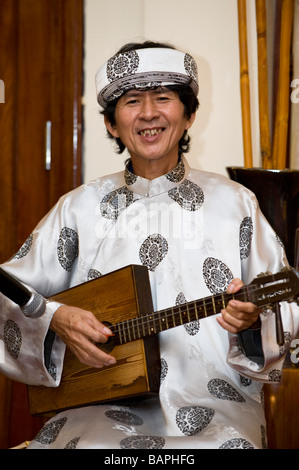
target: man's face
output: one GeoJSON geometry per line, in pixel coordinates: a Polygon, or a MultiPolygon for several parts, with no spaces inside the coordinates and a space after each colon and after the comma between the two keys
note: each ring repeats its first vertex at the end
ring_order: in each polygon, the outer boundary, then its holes
{"type": "Polygon", "coordinates": [[[184,106],[176,92],[160,87],[161,88],[145,91],[131,90],[124,94],[117,102],[115,113],[115,126],[111,126],[110,122],[105,121],[108,130],[115,138],[120,138],[122,142],[127,148],[131,156],[133,162],[139,165],[138,166],[146,164],[151,160],[169,161],[172,168],[176,165],[178,156],[178,144],[185,130],[189,129],[193,122],[195,114],[189,119],[185,116],[184,106]]]}

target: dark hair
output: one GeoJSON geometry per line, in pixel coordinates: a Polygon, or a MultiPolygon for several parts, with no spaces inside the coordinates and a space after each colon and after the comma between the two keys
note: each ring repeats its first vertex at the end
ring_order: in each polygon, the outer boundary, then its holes
{"type": "MultiPolygon", "coordinates": [[[[167,88],[177,93],[179,98],[184,105],[185,115],[188,120],[194,112],[198,109],[199,103],[197,98],[189,85],[169,85],[167,88]]],[[[170,44],[150,41],[145,41],[141,43],[131,43],[125,44],[122,48],[118,50],[117,54],[139,49],[150,48],[164,48],[175,49],[175,47],[170,44]]],[[[119,97],[109,103],[106,108],[101,111],[102,115],[106,116],[112,126],[116,125],[115,116],[115,110],[119,97]]],[[[186,153],[190,150],[190,143],[191,139],[186,129],[179,142],[179,155],[186,153]]],[[[107,136],[116,142],[117,146],[117,151],[120,155],[126,149],[120,138],[114,138],[107,129],[107,136]]]]}

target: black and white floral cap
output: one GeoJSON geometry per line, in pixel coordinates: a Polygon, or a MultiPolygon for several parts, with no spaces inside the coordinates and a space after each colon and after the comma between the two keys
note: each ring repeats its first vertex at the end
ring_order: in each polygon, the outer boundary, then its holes
{"type": "Polygon", "coordinates": [[[199,88],[197,66],[195,59],[189,54],[174,49],[166,48],[145,48],[117,54],[108,60],[96,73],[96,84],[97,100],[102,107],[106,108],[108,103],[120,97],[127,91],[131,89],[143,89],[152,88],[157,86],[178,85],[189,85],[197,97],[199,88]]]}

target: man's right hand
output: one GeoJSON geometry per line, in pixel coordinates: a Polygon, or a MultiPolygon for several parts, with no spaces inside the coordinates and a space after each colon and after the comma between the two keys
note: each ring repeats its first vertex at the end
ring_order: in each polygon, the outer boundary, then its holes
{"type": "Polygon", "coordinates": [[[67,346],[75,355],[80,362],[92,367],[99,368],[110,365],[115,364],[117,360],[112,356],[107,354],[95,345],[98,343],[105,343],[112,333],[106,326],[99,322],[91,312],[73,306],[61,305],[54,314],[49,328],[56,333],[67,346]]]}

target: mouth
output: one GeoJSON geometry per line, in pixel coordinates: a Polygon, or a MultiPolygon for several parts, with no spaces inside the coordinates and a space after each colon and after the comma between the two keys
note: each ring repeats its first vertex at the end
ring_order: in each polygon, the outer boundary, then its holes
{"type": "Polygon", "coordinates": [[[153,128],[151,129],[144,129],[138,132],[138,134],[145,137],[158,135],[162,133],[164,129],[165,128],[153,128]]]}

